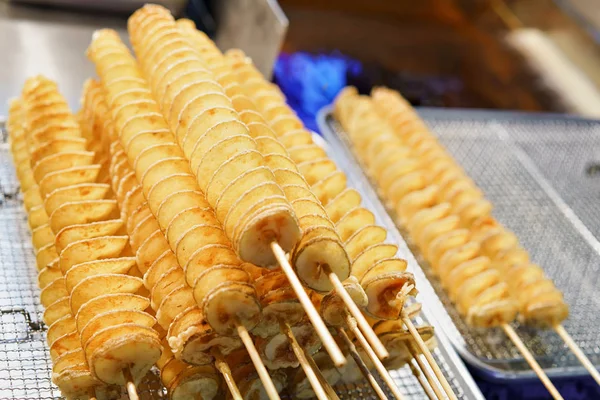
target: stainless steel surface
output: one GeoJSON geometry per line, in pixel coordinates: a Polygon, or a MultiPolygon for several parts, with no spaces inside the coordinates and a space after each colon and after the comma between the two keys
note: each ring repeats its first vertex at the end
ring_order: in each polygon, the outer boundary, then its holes
{"type": "Polygon", "coordinates": [[[85,79],[95,75],[94,67],[85,56],[85,51],[91,40],[91,36],[96,29],[107,28],[116,29],[126,40],[126,18],[62,10],[43,9],[0,2],[0,53],[5,56],[0,65],[0,115],[6,115],[8,107],[7,100],[18,95],[26,78],[38,74],[42,74],[58,82],[60,89],[73,109],[78,108],[81,88],[85,79]]]}
{"type": "MultiPolygon", "coordinates": [[[[0,176],[0,399],[52,399],[60,396],[60,392],[51,382],[51,363],[45,339],[45,327],[42,321],[43,308],[39,303],[39,290],[37,286],[35,262],[25,215],[6,139],[0,123],[0,176]]],[[[478,400],[483,398],[458,356],[452,349],[447,339],[438,333],[439,346],[434,352],[434,356],[460,399],[471,399],[478,400]]],[[[424,391],[407,366],[390,373],[408,399],[425,399],[424,391]]],[[[372,399],[376,398],[372,390],[365,382],[335,387],[341,399],[372,399]]],[[[140,388],[141,397],[145,399],[155,399],[166,398],[155,374],[149,376],[140,388]]],[[[426,310],[425,315],[431,316],[426,310]]],[[[423,319],[416,321],[421,324],[423,319]]],[[[393,398],[390,392],[388,398],[393,398]]]]}
{"type": "MultiPolygon", "coordinates": [[[[494,215],[517,235],[536,263],[542,266],[563,292],[572,312],[563,325],[595,365],[600,365],[600,336],[597,331],[600,320],[600,302],[596,294],[600,284],[600,214],[598,207],[600,192],[600,173],[594,173],[600,163],[600,122],[580,119],[545,116],[533,117],[518,113],[462,112],[421,110],[421,115],[443,143],[494,204],[494,215]]],[[[431,307],[437,327],[442,328],[459,352],[470,364],[491,375],[505,379],[528,378],[535,376],[510,341],[499,329],[473,329],[464,322],[423,260],[419,258],[420,268],[411,255],[409,263],[416,271],[423,302],[431,307]],[[426,274],[431,284],[424,289],[423,279],[426,274]]],[[[587,374],[555,332],[535,329],[515,324],[517,331],[550,376],[570,376],[587,374]]],[[[330,114],[331,109],[323,109],[319,118],[325,136],[344,157],[353,157],[350,143],[339,125],[330,114]]],[[[375,200],[378,196],[359,166],[354,177],[375,200]]]]}
{"type": "Polygon", "coordinates": [[[273,66],[278,55],[289,24],[288,20],[276,0],[221,0],[216,3],[215,16],[218,28],[215,41],[219,48],[223,50],[234,48],[242,49],[252,60],[262,74],[268,78],[272,75],[273,66]]]}

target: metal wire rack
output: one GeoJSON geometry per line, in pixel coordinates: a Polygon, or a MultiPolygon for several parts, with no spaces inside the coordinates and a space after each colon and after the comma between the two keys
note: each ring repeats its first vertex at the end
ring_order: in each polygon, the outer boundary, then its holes
{"type": "MultiPolygon", "coordinates": [[[[600,194],[600,123],[588,120],[514,114],[420,110],[421,115],[442,142],[494,204],[494,216],[517,234],[522,244],[530,253],[533,261],[540,265],[563,292],[570,307],[570,317],[563,323],[566,329],[595,365],[600,365],[600,337],[597,333],[600,314],[600,302],[595,294],[600,282],[600,212],[597,206],[600,194]]],[[[428,301],[434,310],[438,327],[442,327],[460,354],[474,367],[496,377],[515,379],[531,377],[533,373],[514,346],[499,329],[478,329],[468,326],[453,306],[442,287],[418,252],[409,242],[408,246],[420,264],[413,266],[429,278],[434,294],[428,301]]],[[[574,376],[587,374],[557,334],[551,331],[541,330],[515,324],[515,328],[550,376],[574,376]]],[[[326,138],[335,144],[336,150],[352,157],[352,145],[328,108],[321,111],[320,123],[326,138]]],[[[365,182],[379,207],[383,206],[366,175],[356,169],[354,178],[365,182]]]]}
{"type": "MultiPolygon", "coordinates": [[[[0,121],[0,202],[0,399],[60,399],[61,393],[51,380],[52,366],[45,338],[46,327],[42,321],[43,308],[40,304],[35,261],[25,214],[10,154],[2,121],[0,121]]],[[[458,357],[443,341],[434,352],[434,356],[456,393],[459,399],[478,399],[482,396],[458,357]]],[[[408,399],[424,399],[427,395],[407,365],[406,367],[390,373],[408,399]]],[[[141,399],[159,399],[168,398],[155,370],[151,372],[138,388],[141,399]]],[[[376,396],[365,381],[357,384],[337,386],[336,390],[341,399],[372,399],[376,396]]],[[[388,393],[389,399],[394,397],[388,393]]],[[[386,387],[380,382],[381,388],[386,387]]],[[[425,319],[417,322],[424,323],[425,319]]]]}

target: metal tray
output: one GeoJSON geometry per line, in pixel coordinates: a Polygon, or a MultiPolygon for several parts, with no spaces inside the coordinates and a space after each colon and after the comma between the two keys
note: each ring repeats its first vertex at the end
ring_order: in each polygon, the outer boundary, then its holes
{"type": "MultiPolygon", "coordinates": [[[[600,320],[600,302],[595,294],[600,284],[600,122],[556,115],[474,111],[419,109],[420,115],[493,203],[495,217],[516,233],[524,247],[530,252],[533,261],[541,265],[562,291],[571,309],[564,326],[595,365],[600,365],[600,336],[597,331],[600,320]]],[[[416,276],[423,303],[431,310],[436,328],[443,330],[459,353],[472,367],[495,379],[528,379],[536,377],[514,346],[499,329],[474,329],[466,324],[452,305],[437,279],[431,275],[427,264],[413,248],[419,264],[403,240],[399,238],[409,264],[416,276]]],[[[513,324],[541,365],[551,377],[583,376],[588,374],[555,333],[513,324]]],[[[333,117],[331,107],[325,107],[319,114],[318,122],[324,136],[333,150],[332,155],[345,164],[349,175],[369,198],[374,209],[384,214],[386,210],[352,152],[352,146],[340,125],[333,117]]],[[[388,228],[394,227],[393,219],[386,217],[388,228]]]]}
{"type": "MultiPolygon", "coordinates": [[[[60,391],[51,383],[51,363],[45,339],[45,327],[42,321],[43,308],[39,302],[39,290],[37,286],[37,274],[30,236],[18,186],[3,127],[4,123],[0,121],[0,340],[0,399],[51,399],[60,398],[60,391]]],[[[443,334],[437,334],[439,345],[433,354],[460,399],[484,399],[460,359],[443,334]]],[[[404,395],[411,399],[422,399],[427,397],[408,367],[390,372],[404,395]]],[[[342,399],[375,399],[375,395],[365,382],[354,385],[338,386],[336,390],[342,399]]],[[[150,399],[160,399],[167,398],[156,374],[150,374],[139,389],[141,398],[150,399]]],[[[390,392],[388,398],[393,398],[390,392]]]]}

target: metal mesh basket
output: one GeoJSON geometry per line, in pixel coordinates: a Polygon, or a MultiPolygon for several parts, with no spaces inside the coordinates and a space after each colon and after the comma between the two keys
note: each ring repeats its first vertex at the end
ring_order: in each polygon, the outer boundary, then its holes
{"type": "MultiPolygon", "coordinates": [[[[600,320],[600,302],[595,294],[600,284],[600,210],[597,206],[600,195],[600,124],[594,121],[543,116],[482,112],[458,112],[434,110],[420,110],[421,115],[440,140],[474,180],[494,205],[493,215],[516,234],[534,262],[542,266],[548,275],[563,292],[570,307],[570,317],[563,323],[566,329],[595,365],[600,365],[600,336],[596,333],[600,320]]],[[[411,246],[422,268],[415,266],[428,277],[436,298],[424,300],[434,307],[438,322],[459,352],[470,364],[497,377],[509,378],[530,377],[533,373],[514,346],[499,329],[478,329],[468,326],[455,309],[439,282],[431,273],[427,264],[411,246]]],[[[552,331],[536,329],[515,324],[516,330],[550,376],[566,376],[585,375],[585,371],[557,334],[552,331]]],[[[352,157],[351,144],[328,108],[321,113],[321,125],[328,140],[335,144],[336,150],[352,157]]],[[[357,180],[369,181],[361,171],[355,171],[357,180]]],[[[422,293],[424,282],[418,281],[422,293]]],[[[371,188],[371,195],[376,198],[376,192],[371,188]]]]}
{"type": "MultiPolygon", "coordinates": [[[[46,327],[42,321],[43,308],[40,304],[35,261],[25,214],[2,123],[0,121],[0,136],[3,140],[0,144],[0,399],[51,399],[60,398],[60,391],[51,383],[51,370],[52,366],[45,338],[46,327]]],[[[434,352],[434,356],[459,398],[472,399],[482,397],[460,360],[450,347],[442,342],[434,352]]],[[[426,397],[425,392],[408,366],[396,371],[391,371],[391,375],[407,398],[421,399],[426,397]]],[[[376,396],[365,381],[358,384],[335,387],[341,399],[372,399],[376,396]]],[[[159,399],[167,397],[154,370],[138,388],[142,399],[159,399]]],[[[394,397],[388,392],[389,399],[394,397]]]]}

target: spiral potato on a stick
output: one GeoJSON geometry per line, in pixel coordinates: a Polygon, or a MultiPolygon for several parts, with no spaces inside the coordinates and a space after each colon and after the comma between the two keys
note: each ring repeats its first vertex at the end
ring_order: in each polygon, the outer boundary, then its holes
{"type": "Polygon", "coordinates": [[[490,216],[491,204],[484,197],[482,192],[447,153],[404,99],[399,94],[384,88],[375,88],[373,92],[373,101],[381,115],[387,119],[395,134],[408,148],[412,149],[422,163],[435,166],[430,175],[431,181],[439,187],[438,198],[450,204],[454,214],[458,216],[460,227],[471,229],[475,240],[479,242],[479,252],[481,257],[486,257],[490,267],[496,270],[517,303],[519,319],[526,323],[548,327],[557,325],[568,316],[568,307],[564,301],[562,294],[544,274],[542,268],[530,262],[528,253],[520,246],[514,234],[503,227],[490,216]]]}
{"type": "MultiPolygon", "coordinates": [[[[25,137],[24,128],[24,105],[21,99],[11,100],[7,125],[10,140],[11,152],[23,193],[27,193],[30,199],[34,197],[39,199],[38,205],[43,207],[43,202],[31,170],[29,150],[25,137]],[[30,174],[31,179],[26,179],[25,174],[30,174]]],[[[69,398],[85,395],[90,388],[98,387],[102,384],[92,376],[82,355],[81,343],[77,340],[72,340],[64,349],[64,353],[73,354],[77,358],[71,358],[72,362],[63,356],[63,365],[55,369],[56,362],[60,355],[56,351],[50,352],[53,365],[53,380],[59,387],[62,393],[69,398]]],[[[43,317],[45,323],[50,326],[57,320],[71,317],[68,294],[65,287],[63,274],[57,265],[57,261],[53,260],[54,266],[44,266],[39,270],[38,281],[40,289],[47,294],[40,299],[46,310],[43,317]],[[45,289],[49,287],[54,287],[54,289],[45,289]]],[[[47,233],[42,236],[32,231],[32,244],[36,253],[40,248],[54,243],[54,234],[49,227],[49,220],[46,216],[47,233]]],[[[48,345],[52,346],[57,338],[48,337],[48,345]]],[[[26,209],[36,207],[28,202],[25,202],[26,209]]]]}
{"type": "MultiPolygon", "coordinates": [[[[141,189],[120,144],[116,139],[112,121],[102,91],[102,87],[98,82],[90,81],[90,90],[86,91],[84,98],[93,97],[89,102],[95,104],[94,110],[87,110],[85,101],[83,109],[95,117],[89,120],[102,122],[95,130],[94,135],[101,138],[105,146],[109,144],[110,163],[109,174],[113,187],[130,239],[130,245],[136,257],[138,267],[143,275],[145,287],[150,291],[151,305],[156,314],[157,321],[165,331],[167,338],[166,343],[178,359],[197,365],[203,365],[211,363],[213,359],[210,353],[210,348],[217,345],[224,354],[242,345],[237,338],[231,337],[224,337],[215,333],[206,322],[193,297],[192,291],[185,281],[184,274],[153,216],[150,212],[144,197],[139,195],[141,189]]],[[[190,377],[185,381],[190,385],[190,377]]]]}
{"type": "Polygon", "coordinates": [[[39,266],[44,264],[39,280],[43,290],[41,294],[42,304],[47,307],[44,318],[49,325],[48,339],[54,363],[52,377],[68,397],[88,396],[91,389],[98,397],[105,384],[125,385],[124,368],[137,383],[160,355],[160,345],[153,330],[154,318],[142,311],[148,306],[147,299],[136,294],[141,287],[141,279],[129,275],[135,263],[133,257],[127,257],[127,249],[119,233],[123,222],[115,218],[115,201],[106,198],[109,187],[95,182],[99,167],[93,164],[94,153],[84,151],[93,144],[80,138],[74,128],[74,118],[53,82],[38,77],[28,80],[22,93],[25,101],[25,135],[29,150],[33,175],[37,182],[45,213],[49,216],[47,224],[55,236],[54,242],[43,247],[54,246],[55,260],[48,259],[50,252],[37,257],[39,266]],[[142,351],[144,355],[134,356],[136,350],[142,351]]]}
{"type": "Polygon", "coordinates": [[[460,210],[464,209],[463,203],[470,204],[472,196],[463,196],[464,192],[473,194],[473,185],[465,179],[447,179],[458,167],[450,168],[448,156],[441,151],[429,152],[426,161],[422,161],[412,148],[403,145],[386,122],[377,113],[372,101],[367,96],[360,96],[351,88],[345,88],[336,100],[336,115],[354,142],[357,153],[367,167],[369,174],[378,184],[380,192],[387,198],[398,200],[395,206],[399,220],[403,222],[420,251],[431,263],[434,270],[448,290],[460,313],[473,325],[491,326],[506,323],[514,318],[515,306],[499,273],[491,267],[488,259],[481,254],[479,245],[467,223],[473,218],[480,219],[487,217],[490,208],[468,208],[469,215],[461,217],[460,210]],[[381,159],[377,155],[384,147],[395,148],[397,152],[388,152],[384,162],[374,162],[381,159]],[[419,174],[420,185],[405,183],[419,174]],[[405,184],[402,195],[394,184],[401,181],[405,184]],[[458,185],[446,185],[447,180],[461,183],[458,185]],[[475,216],[473,210],[481,212],[475,216]],[[441,164],[444,168],[435,168],[441,164]]]}
{"type": "MultiPolygon", "coordinates": [[[[207,67],[213,72],[218,83],[222,85],[225,92],[232,100],[232,106],[248,129],[250,136],[255,140],[257,149],[264,156],[265,165],[273,172],[275,180],[283,190],[286,197],[294,209],[303,233],[302,239],[292,252],[291,260],[299,277],[307,287],[320,292],[329,292],[333,288],[325,271],[325,265],[343,280],[350,275],[350,264],[344,247],[325,211],[299,172],[296,165],[259,112],[253,101],[244,94],[231,67],[223,55],[204,34],[183,21],[176,23],[192,43],[207,67]],[[319,234],[308,235],[312,231],[319,234]]],[[[231,111],[223,116],[223,122],[232,117],[231,111]]]]}
{"type": "Polygon", "coordinates": [[[264,165],[264,160],[248,130],[235,114],[228,113],[233,107],[230,100],[177,27],[170,13],[164,7],[147,5],[139,10],[129,19],[128,26],[132,44],[152,93],[182,150],[192,172],[196,177],[200,189],[222,225],[234,248],[242,260],[264,267],[276,266],[276,259],[271,248],[271,243],[277,242],[285,252],[290,251],[299,239],[300,231],[295,214],[269,168],[264,165]]]}
{"type": "Polygon", "coordinates": [[[351,273],[358,281],[367,294],[368,302],[364,308],[366,312],[375,317],[386,319],[398,318],[407,295],[414,294],[414,279],[411,274],[406,272],[406,265],[404,261],[395,257],[396,253],[395,246],[391,245],[386,252],[374,252],[368,261],[359,265],[356,262],[359,255],[384,241],[387,234],[385,229],[375,225],[374,218],[370,212],[360,206],[361,198],[357,191],[346,188],[346,177],[326,155],[322,149],[313,143],[311,135],[286,103],[284,98],[276,87],[268,82],[264,78],[244,56],[240,51],[227,52],[226,56],[237,75],[237,81],[245,94],[253,100],[279,140],[283,144],[292,160],[296,162],[298,169],[313,192],[325,208],[328,217],[335,226],[336,231],[343,242],[352,263],[351,273]],[[344,222],[340,224],[341,217],[346,217],[344,222]]]}
{"type": "Polygon", "coordinates": [[[104,30],[96,33],[88,53],[95,64],[106,94],[120,142],[140,184],[150,210],[157,221],[179,263],[184,269],[186,282],[193,288],[194,297],[213,329],[220,334],[234,335],[239,324],[251,330],[260,320],[260,309],[250,277],[235,254],[230,249],[230,243],[193,177],[188,163],[174,139],[138,69],[137,64],[115,32],[104,30]],[[214,249],[218,248],[223,255],[217,259],[222,264],[215,264],[214,249]],[[183,213],[193,207],[193,211],[183,213]],[[116,65],[114,59],[120,60],[116,65]]]}

